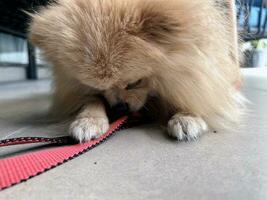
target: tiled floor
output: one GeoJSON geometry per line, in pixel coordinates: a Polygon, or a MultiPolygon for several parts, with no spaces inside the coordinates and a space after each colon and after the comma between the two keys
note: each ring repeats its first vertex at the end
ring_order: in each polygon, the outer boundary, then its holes
{"type": "MultiPolygon", "coordinates": [[[[245,127],[238,127],[239,130],[233,133],[227,132],[206,135],[197,142],[189,143],[180,143],[169,140],[157,126],[144,126],[120,132],[105,143],[85,154],[63,165],[21,184],[0,192],[0,200],[21,199],[76,199],[125,199],[167,199],[171,200],[184,199],[197,200],[206,199],[217,200],[232,199],[267,200],[267,69],[248,69],[244,71],[246,81],[244,92],[251,102],[249,115],[245,127]]],[[[12,86],[6,85],[0,87],[0,138],[16,137],[26,135],[51,135],[56,134],[61,135],[65,133],[64,126],[47,126],[34,124],[33,119],[45,112],[49,104],[48,89],[49,82],[44,81],[37,83],[27,83],[12,86]]],[[[26,150],[21,147],[0,149],[0,157],[6,157],[19,150],[26,150]]]]}

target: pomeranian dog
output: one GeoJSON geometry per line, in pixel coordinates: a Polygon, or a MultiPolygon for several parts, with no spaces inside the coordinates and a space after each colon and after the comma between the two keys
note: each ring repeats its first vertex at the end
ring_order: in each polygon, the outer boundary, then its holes
{"type": "Polygon", "coordinates": [[[111,106],[122,104],[133,112],[144,108],[155,116],[163,117],[166,124],[168,134],[180,140],[192,140],[197,138],[203,133],[214,128],[224,128],[231,127],[239,118],[240,110],[235,83],[240,81],[240,75],[239,68],[234,57],[234,50],[229,18],[226,14],[227,3],[221,6],[220,1],[208,0],[189,1],[185,0],[58,0],[57,2],[42,8],[32,16],[29,34],[30,41],[44,51],[45,58],[52,63],[53,67],[55,92],[51,112],[62,118],[75,116],[69,128],[70,135],[81,142],[87,141],[95,138],[106,132],[109,127],[109,120],[107,116],[103,100],[107,101],[111,106]],[[151,106],[155,101],[157,106],[150,110],[151,106]]]}

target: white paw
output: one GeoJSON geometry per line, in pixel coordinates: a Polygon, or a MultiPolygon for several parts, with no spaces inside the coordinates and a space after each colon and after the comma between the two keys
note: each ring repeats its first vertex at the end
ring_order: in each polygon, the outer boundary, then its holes
{"type": "Polygon", "coordinates": [[[80,142],[83,142],[91,140],[96,138],[100,136],[106,132],[109,128],[109,123],[107,118],[103,118],[91,117],[89,118],[84,118],[76,119],[70,126],[70,130],[69,128],[70,135],[80,142]]]}
{"type": "Polygon", "coordinates": [[[168,134],[173,137],[177,138],[179,140],[184,140],[188,141],[195,140],[202,134],[208,130],[208,127],[206,123],[203,119],[196,117],[189,116],[180,114],[176,114],[169,120],[168,125],[168,134]]]}

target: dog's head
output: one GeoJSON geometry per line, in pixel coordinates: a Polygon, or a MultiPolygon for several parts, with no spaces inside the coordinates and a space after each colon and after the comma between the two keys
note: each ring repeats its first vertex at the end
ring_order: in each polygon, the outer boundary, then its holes
{"type": "Polygon", "coordinates": [[[33,20],[30,29],[30,37],[31,41],[42,49],[47,59],[52,62],[56,70],[64,75],[77,80],[83,84],[99,90],[106,98],[111,105],[123,102],[127,103],[131,110],[137,110],[141,108],[146,101],[147,97],[155,88],[155,81],[154,77],[159,73],[159,66],[165,65],[166,56],[165,53],[173,47],[173,39],[176,35],[179,26],[170,9],[162,9],[167,3],[151,3],[140,1],[140,3],[134,3],[112,0],[106,1],[74,0],[72,1],[64,1],[41,10],[38,14],[33,16],[33,20]]]}

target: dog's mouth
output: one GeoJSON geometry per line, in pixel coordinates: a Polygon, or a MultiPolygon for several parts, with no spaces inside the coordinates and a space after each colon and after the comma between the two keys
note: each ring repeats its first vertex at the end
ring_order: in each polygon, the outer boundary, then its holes
{"type": "Polygon", "coordinates": [[[105,104],[106,111],[108,116],[111,121],[119,117],[130,114],[131,112],[128,104],[123,102],[118,103],[114,105],[111,105],[108,101],[104,96],[99,96],[99,98],[101,98],[103,103],[105,104]]]}
{"type": "Polygon", "coordinates": [[[127,103],[120,103],[118,104],[117,104],[113,106],[110,106],[110,104],[107,110],[106,109],[109,118],[111,121],[115,120],[117,118],[122,116],[131,114],[133,112],[131,112],[129,107],[127,103]]]}
{"type": "Polygon", "coordinates": [[[112,106],[112,109],[116,110],[117,112],[128,113],[130,112],[130,108],[128,104],[129,103],[121,102],[120,103],[116,103],[118,104],[112,106]]]}

